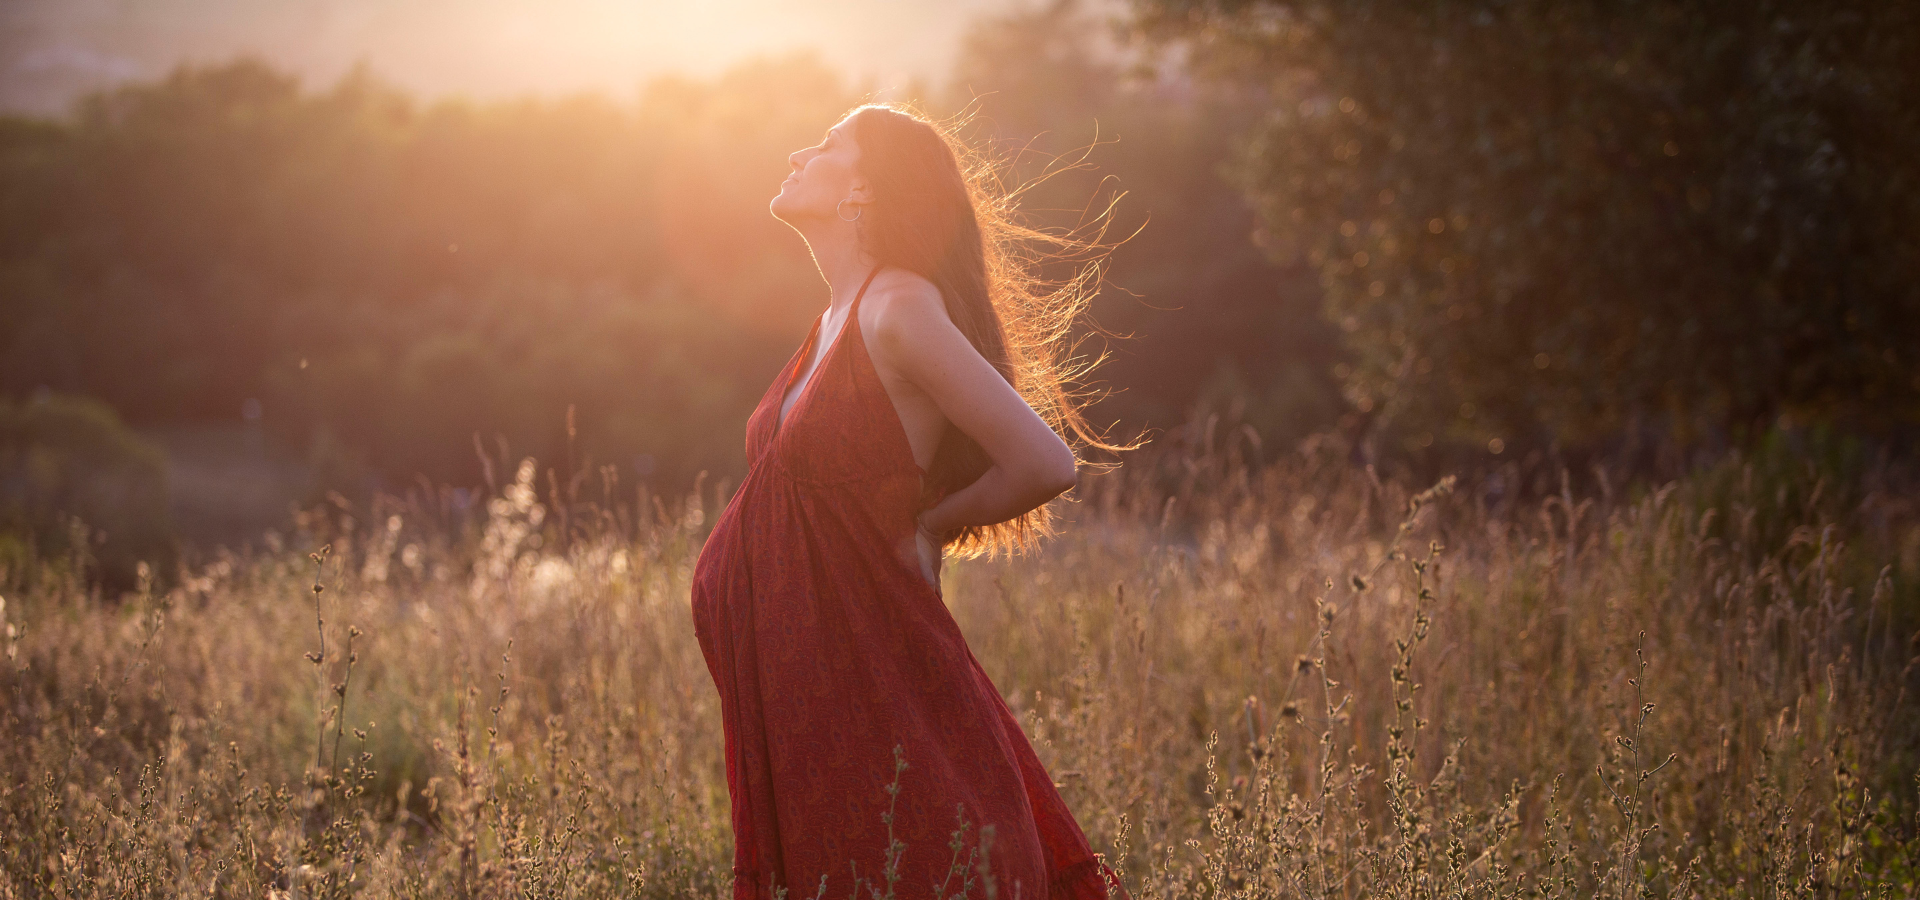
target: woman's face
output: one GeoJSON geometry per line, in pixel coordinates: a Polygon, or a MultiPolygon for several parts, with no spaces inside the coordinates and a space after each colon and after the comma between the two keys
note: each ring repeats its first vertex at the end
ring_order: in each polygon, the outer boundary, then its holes
{"type": "Polygon", "coordinates": [[[847,201],[842,218],[853,219],[857,210],[870,200],[865,182],[857,170],[859,148],[853,137],[850,117],[830,128],[820,144],[794,152],[789,158],[792,171],[768,207],[775,217],[790,224],[840,215],[840,203],[847,201]]]}

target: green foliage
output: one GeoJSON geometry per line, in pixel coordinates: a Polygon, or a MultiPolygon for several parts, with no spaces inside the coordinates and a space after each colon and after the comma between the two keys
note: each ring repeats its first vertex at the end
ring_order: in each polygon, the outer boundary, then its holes
{"type": "Polygon", "coordinates": [[[51,558],[68,573],[99,580],[112,591],[137,587],[144,578],[156,577],[163,585],[171,580],[176,548],[168,509],[165,463],[160,450],[128,430],[109,407],[88,398],[48,395],[15,404],[0,401],[0,539],[5,541],[0,584],[20,581],[38,572],[41,557],[51,558]]]}
{"type": "Polygon", "coordinates": [[[1341,409],[1332,369],[1344,356],[1338,337],[1319,310],[1320,290],[1305,265],[1270,261],[1248,237],[1258,226],[1254,211],[1222,172],[1234,157],[1235,138],[1260,120],[1265,97],[1233,85],[1193,81],[1178,70],[1136,65],[1122,33],[1084,4],[1057,0],[979,20],[962,43],[946,105],[955,111],[970,104],[977,115],[971,134],[1008,154],[1017,182],[1054,173],[1030,187],[1023,205],[1039,222],[1056,228],[1071,227],[1118,195],[1111,236],[1131,236],[1111,257],[1103,275],[1110,286],[1092,305],[1093,320],[1123,338],[1103,345],[1114,354],[1097,376],[1119,390],[1098,409],[1130,424],[1177,424],[1197,405],[1207,409],[1242,404],[1244,417],[1272,446],[1285,447],[1332,424],[1341,409]]]}
{"type": "Polygon", "coordinates": [[[1708,445],[1753,441],[1778,419],[1876,432],[1920,421],[1920,279],[1919,91],[1920,13],[1911,4],[1541,0],[1223,2],[1139,0],[1145,25],[1228,79],[1269,91],[1268,115],[1250,132],[1238,173],[1280,257],[1305,259],[1320,272],[1328,311],[1356,356],[1344,375],[1349,400],[1394,436],[1588,445],[1625,439],[1708,445]]]}
{"type": "Polygon", "coordinates": [[[262,401],[264,428],[298,451],[330,436],[390,479],[478,480],[471,436],[501,433],[518,449],[567,460],[566,409],[575,406],[580,451],[670,482],[741,462],[737,426],[818,308],[804,298],[823,294],[803,247],[764,207],[787,170],[786,154],[809,143],[859,96],[834,73],[805,57],[746,64],[711,81],[658,80],[628,107],[595,97],[475,104],[455,99],[423,105],[359,71],[317,93],[257,60],[179,69],[164,79],[90,96],[65,121],[6,120],[0,127],[0,390],[18,396],[44,386],[100,397],[141,426],[236,418],[247,399],[262,401]]]}

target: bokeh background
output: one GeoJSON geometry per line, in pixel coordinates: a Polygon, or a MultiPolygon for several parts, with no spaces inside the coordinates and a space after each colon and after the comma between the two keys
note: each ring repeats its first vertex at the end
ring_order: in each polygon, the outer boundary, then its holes
{"type": "MultiPolygon", "coordinates": [[[[1114,240],[1080,347],[1101,354],[1089,418],[1145,445],[1084,474],[1039,553],[948,561],[946,605],[1091,840],[1139,899],[1330,897],[1916,897],[1920,885],[1920,174],[1920,4],[1861,0],[1229,0],[641,3],[594,0],[0,0],[0,836],[0,897],[731,897],[735,873],[721,714],[686,602],[697,554],[743,471],[743,420],[828,298],[799,238],[765,212],[788,158],[863,99],[916,101],[1001,160],[1032,224],[1114,240]]],[[[877,841],[848,865],[904,875],[877,841]]],[[[895,800],[926,799],[907,770],[895,800]]]]}
{"type": "Polygon", "coordinates": [[[1035,224],[1068,230],[1115,200],[1105,289],[1093,306],[1086,352],[1109,352],[1092,417],[1119,436],[1160,434],[1219,413],[1272,456],[1331,439],[1357,460],[1425,476],[1547,456],[1665,474],[1780,434],[1861,441],[1907,453],[1920,412],[1920,214],[1915,13],[1901,4],[1496,3],[958,2],[707,3],[171,0],[145,3],[22,0],[0,11],[0,372],[9,527],[44,552],[91,528],[97,553],[124,581],[137,556],[250,540],[320,498],[480,485],[484,454],[537,457],[560,481],[611,476],[672,491],[742,469],[741,423],[827,298],[800,240],[764,211],[794,151],[863,99],[911,100],[939,117],[970,111],[969,138],[1005,159],[1012,184],[1067,166],[1026,197],[1035,224]]]}

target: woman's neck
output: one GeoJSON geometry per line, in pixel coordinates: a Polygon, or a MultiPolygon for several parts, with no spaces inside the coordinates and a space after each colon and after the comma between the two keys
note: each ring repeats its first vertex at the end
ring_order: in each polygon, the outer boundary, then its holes
{"type": "Polygon", "coordinates": [[[809,247],[817,267],[830,289],[830,308],[838,313],[851,304],[860,285],[878,262],[860,246],[857,231],[852,224],[844,221],[828,221],[801,231],[809,247]]]}

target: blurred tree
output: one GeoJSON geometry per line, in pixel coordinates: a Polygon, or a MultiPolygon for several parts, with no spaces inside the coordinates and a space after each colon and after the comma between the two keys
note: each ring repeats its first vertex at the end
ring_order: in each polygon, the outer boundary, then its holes
{"type": "Polygon", "coordinates": [[[1268,259],[1246,238],[1256,225],[1253,208],[1223,173],[1237,134],[1252,126],[1263,107],[1262,93],[1227,84],[1197,82],[1178,69],[1143,67],[1122,26],[1071,0],[1053,2],[979,20],[963,41],[945,109],[975,112],[973,137],[988,141],[1012,162],[1010,177],[1017,184],[1060,170],[1029,189],[1022,207],[1045,227],[1070,230],[1122,192],[1108,237],[1133,236],[1108,260],[1107,289],[1092,306],[1095,321],[1127,339],[1106,343],[1114,357],[1094,375],[1117,391],[1094,410],[1132,427],[1183,422],[1194,404],[1217,408],[1236,404],[1269,442],[1283,447],[1331,424],[1341,405],[1331,371],[1342,355],[1336,335],[1319,312],[1319,290],[1304,262],[1268,259]]]}
{"type": "Polygon", "coordinates": [[[577,407],[578,453],[669,483],[743,464],[739,424],[826,299],[801,242],[765,212],[793,150],[811,144],[858,96],[833,72],[809,57],[749,62],[711,81],[658,80],[629,107],[594,97],[475,104],[454,99],[423,106],[361,71],[318,93],[256,60],[180,69],[164,79],[90,96],[64,121],[0,119],[0,395],[24,396],[42,387],[100,397],[138,426],[236,420],[248,400],[260,400],[265,428],[296,448],[337,445],[390,480],[475,481],[471,434],[501,435],[566,472],[566,409],[577,407]]]}
{"type": "Polygon", "coordinates": [[[1320,271],[1329,318],[1343,330],[1355,361],[1342,371],[1349,402],[1372,417],[1375,436],[1411,450],[1453,437],[1477,442],[1701,445],[1751,439],[1782,420],[1873,430],[1920,420],[1920,118],[1920,6],[1854,0],[1824,3],[1546,0],[1135,0],[1139,24],[1164,50],[1230,82],[1266,92],[1265,115],[1249,132],[1237,170],[1276,258],[1305,258],[1320,271]]]}

